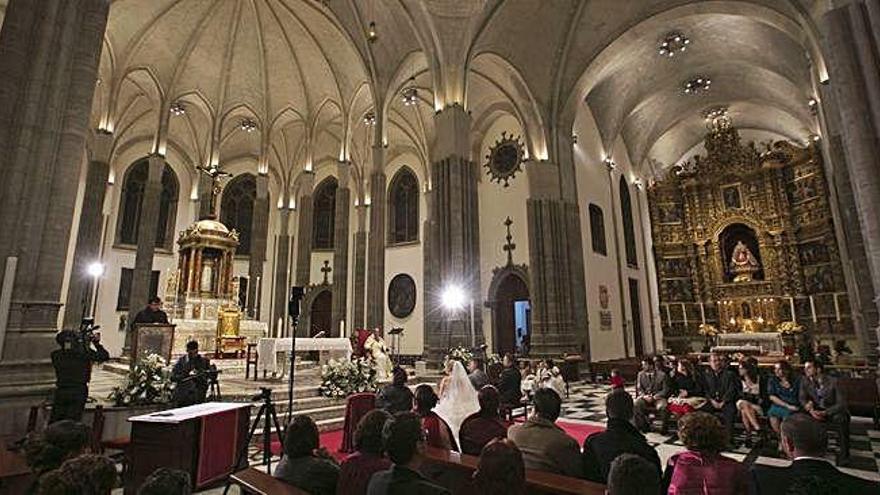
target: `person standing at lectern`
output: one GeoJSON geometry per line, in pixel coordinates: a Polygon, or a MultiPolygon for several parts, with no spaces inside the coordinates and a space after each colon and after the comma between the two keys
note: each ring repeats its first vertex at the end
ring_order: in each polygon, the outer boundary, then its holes
{"type": "Polygon", "coordinates": [[[91,376],[92,363],[108,361],[110,357],[108,352],[100,343],[100,333],[96,332],[82,335],[82,337],[72,330],[63,330],[56,335],[56,341],[61,348],[51,352],[51,359],[56,375],[56,388],[54,395],[50,423],[66,419],[76,421],[81,420],[88,395],[88,386],[91,376]]]}
{"type": "Polygon", "coordinates": [[[132,329],[137,324],[169,323],[167,314],[161,309],[162,303],[161,299],[158,297],[153,297],[148,301],[148,305],[144,309],[137,313],[132,324],[132,329]]]}
{"type": "Polygon", "coordinates": [[[210,367],[209,360],[199,354],[199,347],[197,341],[189,341],[186,346],[186,354],[177,361],[172,370],[172,381],[176,383],[173,400],[175,407],[183,407],[204,402],[208,387],[208,372],[210,367]]]}

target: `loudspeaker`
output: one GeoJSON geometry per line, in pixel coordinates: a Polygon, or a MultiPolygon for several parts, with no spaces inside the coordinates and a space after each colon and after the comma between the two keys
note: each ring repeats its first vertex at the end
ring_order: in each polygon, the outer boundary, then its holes
{"type": "Polygon", "coordinates": [[[288,313],[290,317],[297,318],[300,313],[300,302],[303,297],[304,293],[304,288],[300,286],[292,286],[288,303],[288,313]]]}

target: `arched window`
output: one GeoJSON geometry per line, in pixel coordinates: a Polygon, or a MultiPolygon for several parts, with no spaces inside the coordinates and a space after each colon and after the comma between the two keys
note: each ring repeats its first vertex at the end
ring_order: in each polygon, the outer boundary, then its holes
{"type": "MultiPolygon", "coordinates": [[[[145,187],[148,179],[149,167],[149,161],[144,159],[131,166],[125,176],[121,193],[120,209],[117,234],[117,243],[124,245],[136,245],[141,214],[145,187]]],[[[156,226],[156,247],[171,249],[171,244],[174,238],[174,232],[179,186],[176,175],[170,166],[166,164],[162,174],[162,191],[160,197],[159,217],[156,226]]]]}
{"type": "Polygon", "coordinates": [[[631,198],[628,185],[624,177],[620,178],[620,197],[622,220],[624,232],[625,250],[627,264],[634,267],[638,265],[634,227],[632,209],[631,198]]]}
{"type": "Polygon", "coordinates": [[[603,211],[598,205],[590,203],[588,208],[589,212],[590,230],[591,234],[592,248],[593,252],[603,255],[607,255],[607,250],[603,211]]]}
{"type": "Polygon", "coordinates": [[[388,222],[388,243],[393,244],[417,241],[419,232],[419,187],[417,179],[409,168],[403,167],[395,175],[390,184],[388,196],[389,215],[388,222]]]}
{"type": "Polygon", "coordinates": [[[336,191],[338,186],[337,182],[334,178],[330,177],[321,182],[313,194],[313,249],[332,249],[334,245],[335,213],[335,209],[336,191]]]}
{"type": "Polygon", "coordinates": [[[239,245],[235,253],[249,255],[251,251],[251,241],[253,217],[256,194],[256,177],[251,174],[241,174],[230,181],[223,190],[221,204],[220,221],[230,229],[235,229],[239,234],[239,245]]]}

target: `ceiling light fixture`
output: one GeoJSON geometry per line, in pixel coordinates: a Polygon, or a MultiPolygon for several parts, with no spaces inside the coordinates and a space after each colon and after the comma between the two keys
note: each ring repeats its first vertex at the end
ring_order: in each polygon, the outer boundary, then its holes
{"type": "Polygon", "coordinates": [[[240,129],[248,133],[252,133],[258,129],[257,123],[253,120],[249,118],[244,118],[246,119],[242,119],[239,125],[240,129]]]}
{"type": "Polygon", "coordinates": [[[373,111],[369,111],[364,114],[363,119],[364,124],[368,126],[372,126],[376,124],[376,116],[374,112],[373,111]]]}
{"type": "Polygon", "coordinates": [[[415,84],[415,77],[410,77],[408,84],[401,92],[401,96],[404,106],[412,106],[417,104],[418,100],[418,90],[415,84]]]}
{"type": "Polygon", "coordinates": [[[706,121],[711,121],[723,117],[727,117],[729,112],[728,106],[720,105],[719,106],[711,107],[705,110],[703,115],[706,121]]]}
{"type": "Polygon", "coordinates": [[[186,109],[184,105],[180,102],[175,102],[171,104],[169,109],[170,113],[175,116],[181,116],[186,113],[186,109]]]}
{"type": "Polygon", "coordinates": [[[376,28],[376,24],[374,21],[370,21],[368,29],[367,36],[368,41],[372,43],[376,41],[378,38],[378,36],[376,28]]]}
{"type": "Polygon", "coordinates": [[[706,76],[696,76],[683,83],[683,89],[685,94],[696,95],[707,92],[710,88],[712,82],[710,78],[706,76]]]}
{"type": "Polygon", "coordinates": [[[606,157],[603,159],[603,163],[609,170],[613,170],[616,169],[616,164],[612,159],[611,157],[606,157]]]}
{"type": "Polygon", "coordinates": [[[690,44],[690,39],[680,32],[674,31],[665,35],[660,44],[659,49],[659,55],[669,58],[674,57],[676,53],[685,51],[688,44],[690,44]]]}

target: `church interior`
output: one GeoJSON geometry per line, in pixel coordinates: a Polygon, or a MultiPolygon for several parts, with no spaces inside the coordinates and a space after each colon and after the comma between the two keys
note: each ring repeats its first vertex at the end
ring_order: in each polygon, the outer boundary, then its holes
{"type": "MultiPolygon", "coordinates": [[[[132,494],[162,459],[144,431],[161,423],[137,420],[171,407],[170,389],[206,380],[215,403],[253,407],[210,413],[199,431],[238,435],[202,464],[198,434],[191,489],[211,493],[241,466],[225,461],[218,477],[204,475],[242,447],[257,466],[273,436],[268,418],[253,442],[248,428],[263,403],[277,407],[279,419],[309,414],[324,442],[346,442],[354,396],[382,389],[399,367],[416,383],[442,388],[456,361],[500,364],[509,355],[527,369],[555,370],[565,380],[560,425],[579,442],[604,426],[612,369],[638,401],[644,361],[709,363],[718,354],[742,371],[748,361],[769,381],[780,359],[801,371],[819,360],[845,396],[851,425],[831,435],[833,465],[858,478],[880,483],[880,80],[880,2],[869,0],[0,0],[0,447],[52,427],[63,392],[56,351],[64,339],[106,352],[106,358],[89,357],[77,419],[90,427],[94,453],[112,452],[120,474],[113,489],[132,494]],[[171,367],[189,363],[192,343],[213,366],[180,382],[171,367]],[[132,381],[156,362],[155,375],[171,382],[154,398],[132,381]],[[332,381],[344,368],[367,386],[332,381]]],[[[783,447],[743,446],[739,415],[728,455],[746,466],[784,464],[783,447]]],[[[526,456],[528,493],[604,493],[604,484],[561,475],[555,489],[533,476],[526,456]]],[[[0,490],[38,479],[14,450],[3,449],[0,490]]],[[[663,463],[684,448],[676,433],[648,433],[663,463]]],[[[284,493],[259,468],[251,481],[236,479],[242,493],[284,493]]],[[[532,393],[523,389],[523,417],[537,407],[532,393]]]]}

